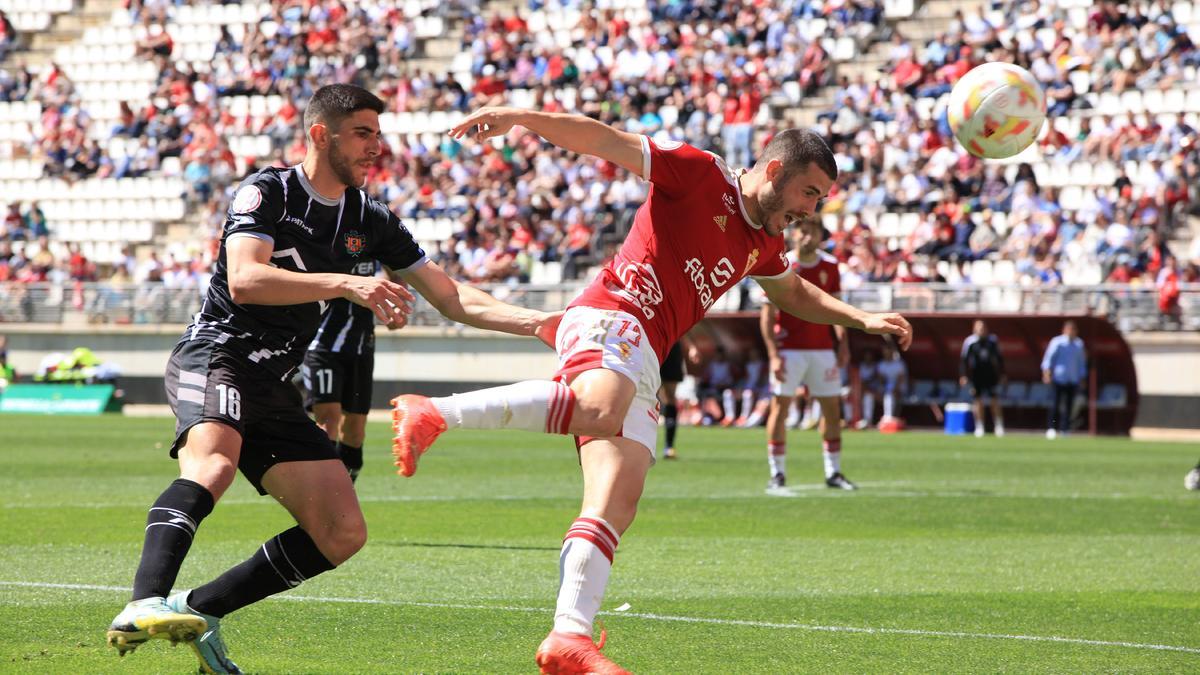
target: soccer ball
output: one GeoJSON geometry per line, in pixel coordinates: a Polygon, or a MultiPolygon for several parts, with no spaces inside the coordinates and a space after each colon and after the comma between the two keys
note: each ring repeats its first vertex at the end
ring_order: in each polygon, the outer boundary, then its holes
{"type": "Polygon", "coordinates": [[[1194,468],[1187,473],[1185,477],[1185,488],[1189,490],[1200,490],[1200,465],[1199,467],[1194,468]]]}
{"type": "Polygon", "coordinates": [[[950,94],[947,111],[949,124],[956,138],[969,153],[982,158],[999,159],[1013,156],[1021,152],[1033,142],[1040,131],[1046,116],[1045,94],[1037,81],[1026,69],[1008,63],[990,62],[973,68],[955,84],[950,94]]]}

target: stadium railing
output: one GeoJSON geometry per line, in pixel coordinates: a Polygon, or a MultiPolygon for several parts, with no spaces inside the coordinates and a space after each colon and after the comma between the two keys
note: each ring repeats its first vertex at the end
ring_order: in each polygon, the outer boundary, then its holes
{"type": "MultiPolygon", "coordinates": [[[[1200,284],[1180,285],[1179,311],[1168,315],[1159,309],[1159,292],[1151,286],[1096,285],[1086,286],[964,286],[943,284],[868,284],[843,292],[848,302],[871,311],[895,311],[926,314],[986,314],[1103,316],[1123,331],[1145,330],[1162,331],[1200,330],[1200,284]]],[[[102,282],[30,283],[7,282],[0,285],[0,323],[99,324],[187,324],[199,309],[203,296],[200,288],[169,288],[160,283],[116,285],[102,282]]],[[[546,285],[531,284],[482,286],[501,299],[516,305],[545,310],[563,309],[584,286],[583,282],[546,285]]],[[[710,311],[721,312],[756,309],[760,295],[741,293],[736,289],[728,293],[710,311]]],[[[438,326],[449,323],[419,297],[410,325],[438,326]]]]}

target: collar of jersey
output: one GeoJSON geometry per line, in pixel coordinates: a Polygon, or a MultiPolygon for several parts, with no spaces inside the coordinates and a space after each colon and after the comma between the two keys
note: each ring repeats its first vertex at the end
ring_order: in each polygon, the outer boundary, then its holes
{"type": "Polygon", "coordinates": [[[735,191],[740,212],[747,223],[755,230],[761,230],[763,226],[750,217],[745,208],[741,191],[740,182],[740,178],[749,171],[743,168],[739,170],[736,174],[733,174],[735,178],[734,183],[735,191]]]}
{"type": "Polygon", "coordinates": [[[323,196],[313,188],[303,170],[302,165],[298,164],[292,168],[296,175],[299,182],[310,198],[319,203],[328,206],[336,206],[342,203],[344,196],[336,200],[332,200],[323,196]]]}

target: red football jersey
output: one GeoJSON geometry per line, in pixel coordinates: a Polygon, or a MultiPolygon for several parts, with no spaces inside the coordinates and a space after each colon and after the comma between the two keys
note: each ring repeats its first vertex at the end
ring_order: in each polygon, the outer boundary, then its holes
{"type": "MultiPolygon", "coordinates": [[[[776,313],[775,336],[779,349],[800,350],[825,350],[832,349],[834,345],[831,326],[808,322],[781,311],[776,313]]],[[[817,251],[818,259],[813,263],[805,265],[799,262],[791,262],[791,270],[827,293],[837,295],[840,291],[840,275],[837,259],[823,251],[817,251]]]]}
{"type": "Polygon", "coordinates": [[[783,236],[773,237],[751,220],[743,205],[736,176],[718,156],[679,142],[655,142],[643,136],[643,177],[652,183],[648,199],[637,211],[632,230],[614,258],[571,305],[625,311],[639,319],[660,362],[678,338],[702,319],[713,303],[747,276],[778,278],[790,273],[783,236]]]}

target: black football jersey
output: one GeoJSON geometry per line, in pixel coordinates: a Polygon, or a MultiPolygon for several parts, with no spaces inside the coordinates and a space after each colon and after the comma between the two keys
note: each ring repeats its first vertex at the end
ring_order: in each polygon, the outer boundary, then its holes
{"type": "MultiPolygon", "coordinates": [[[[359,356],[373,353],[375,316],[371,310],[361,305],[340,298],[331,301],[330,306],[323,316],[315,336],[309,345],[307,350],[359,356]]],[[[350,273],[362,276],[374,276],[378,271],[378,265],[374,260],[361,263],[350,273]]]]}
{"type": "Polygon", "coordinates": [[[994,377],[1004,374],[1004,362],[999,347],[998,341],[995,335],[989,335],[981,339],[972,333],[964,342],[962,350],[962,374],[971,377],[994,377]]]}
{"type": "Polygon", "coordinates": [[[265,369],[270,375],[286,380],[295,372],[332,302],[327,301],[290,305],[239,305],[232,300],[228,287],[226,245],[232,238],[252,237],[273,243],[272,265],[295,272],[352,274],[360,265],[377,260],[393,270],[403,272],[426,264],[428,259],[402,223],[384,204],[369,198],[361,189],[347,189],[339,200],[326,199],[312,187],[299,166],[288,168],[267,168],[249,176],[240,184],[228,210],[217,265],[205,301],[182,340],[209,339],[224,345],[226,349],[265,369]]]}

